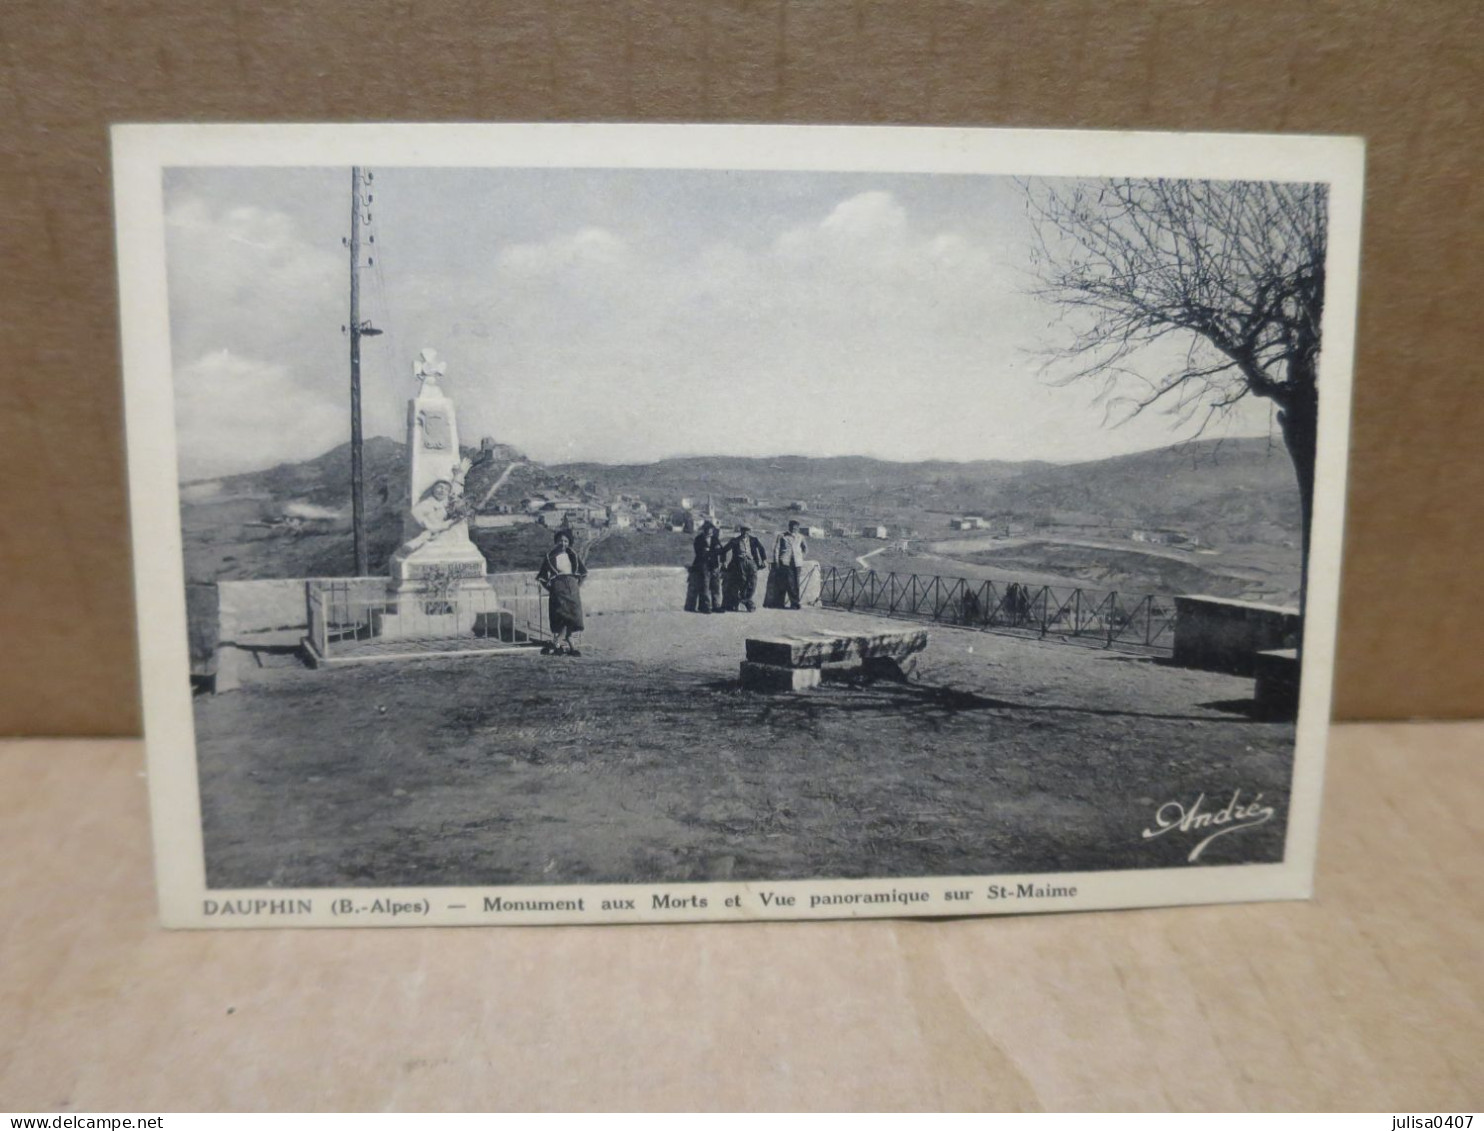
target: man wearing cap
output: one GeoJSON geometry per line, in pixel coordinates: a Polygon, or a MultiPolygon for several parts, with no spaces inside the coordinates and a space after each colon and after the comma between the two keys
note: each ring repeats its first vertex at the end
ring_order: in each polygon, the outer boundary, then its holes
{"type": "Polygon", "coordinates": [[[725,610],[736,611],[740,606],[750,613],[755,611],[755,595],[759,570],[767,567],[767,553],[761,541],[752,534],[750,526],[744,523],[737,526],[737,535],[723,547],[722,559],[727,571],[727,589],[725,610]]]}
{"type": "Polygon", "coordinates": [[[805,563],[806,541],[799,529],[800,523],[796,520],[789,520],[787,532],[780,534],[776,540],[774,550],[774,562],[782,576],[780,599],[786,597],[789,608],[796,610],[801,608],[800,585],[802,567],[805,563]]]}

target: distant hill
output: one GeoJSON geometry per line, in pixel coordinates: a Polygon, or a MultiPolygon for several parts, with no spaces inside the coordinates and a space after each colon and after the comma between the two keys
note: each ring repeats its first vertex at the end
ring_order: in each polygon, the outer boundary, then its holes
{"type": "Polygon", "coordinates": [[[950,462],[946,461],[897,462],[856,456],[818,458],[794,455],[757,458],[721,456],[678,457],[652,463],[614,465],[591,463],[556,464],[553,469],[602,485],[607,490],[648,496],[747,495],[760,498],[785,500],[844,495],[863,497],[883,491],[914,495],[922,483],[965,483],[980,488],[1014,479],[1028,469],[1050,465],[1001,461],[950,462]]]}
{"type": "MultiPolygon", "coordinates": [[[[310,460],[214,479],[193,481],[181,484],[181,510],[187,581],[344,575],[350,572],[354,561],[351,528],[350,445],[346,443],[310,460]],[[299,519],[296,529],[289,530],[288,520],[299,519]]],[[[367,438],[363,447],[363,475],[369,563],[373,573],[384,572],[391,555],[402,541],[408,471],[406,445],[380,436],[367,438]]],[[[536,492],[575,492],[579,489],[570,477],[530,463],[516,470],[497,498],[506,503],[536,492]]],[[[496,444],[493,461],[473,471],[467,490],[480,495],[510,461],[526,458],[516,448],[496,444]]],[[[465,455],[476,455],[476,449],[464,448],[465,455]]]]}
{"type": "Polygon", "coordinates": [[[1195,442],[1096,461],[1058,465],[1037,461],[897,462],[861,457],[684,457],[647,464],[567,464],[552,468],[614,491],[672,503],[681,496],[750,496],[777,504],[796,499],[816,505],[821,512],[880,512],[884,521],[905,518],[905,513],[1001,515],[1029,522],[1096,520],[1113,525],[1167,526],[1249,534],[1258,530],[1297,532],[1300,503],[1290,461],[1282,446],[1259,437],[1195,442]]]}
{"type": "Polygon", "coordinates": [[[1033,521],[1052,521],[1057,513],[1095,515],[1112,524],[1134,524],[1208,532],[1214,540],[1223,541],[1241,533],[1256,534],[1265,528],[1296,535],[1300,525],[1300,503],[1293,467],[1283,445],[1260,437],[1201,441],[1086,463],[1038,467],[1017,478],[996,500],[997,509],[1033,521]]]}
{"type": "MultiPolygon", "coordinates": [[[[350,444],[345,442],[319,456],[302,462],[281,464],[264,470],[182,484],[187,488],[219,484],[220,493],[231,495],[260,495],[275,500],[297,500],[332,509],[350,505],[350,444]]],[[[379,495],[382,489],[400,495],[407,478],[406,445],[385,437],[375,436],[365,439],[362,451],[363,476],[367,496],[379,495]]],[[[525,458],[518,450],[507,445],[495,445],[496,463],[525,458]]],[[[478,449],[464,448],[465,454],[474,455],[478,449]]]]}
{"type": "MultiPolygon", "coordinates": [[[[925,538],[946,536],[948,515],[975,514],[1013,519],[1030,525],[1091,522],[1113,527],[1173,528],[1200,535],[1204,541],[1291,544],[1299,534],[1299,506],[1293,471],[1282,445],[1259,438],[1195,442],[1086,463],[891,461],[862,457],[685,457],[644,464],[575,463],[547,466],[531,462],[517,470],[497,498],[508,503],[536,493],[606,500],[621,492],[644,498],[657,513],[678,506],[679,498],[714,496],[725,518],[742,509],[722,501],[740,495],[761,501],[754,522],[780,523],[788,501],[806,501],[810,514],[848,521],[898,523],[919,530],[925,538]]],[[[351,566],[349,445],[341,445],[313,459],[234,476],[182,484],[180,500],[189,580],[345,574],[351,566]],[[292,538],[284,536],[285,521],[306,515],[292,538]]],[[[381,573],[401,538],[407,458],[405,444],[375,436],[364,445],[368,541],[373,572],[381,573]]],[[[495,460],[474,474],[468,491],[477,496],[510,460],[525,459],[516,448],[498,445],[495,460]]],[[[616,541],[607,551],[640,553],[640,536],[616,541]]],[[[497,540],[519,536],[501,531],[486,550],[501,558],[497,540]]]]}

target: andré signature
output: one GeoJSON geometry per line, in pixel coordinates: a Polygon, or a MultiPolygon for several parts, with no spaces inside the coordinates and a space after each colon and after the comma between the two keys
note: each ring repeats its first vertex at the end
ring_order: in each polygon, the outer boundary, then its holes
{"type": "Polygon", "coordinates": [[[1181,833],[1209,833],[1193,847],[1187,858],[1189,862],[1195,862],[1207,846],[1218,837],[1260,825],[1273,818],[1275,811],[1271,806],[1262,804],[1262,792],[1245,804],[1241,803],[1241,789],[1233,793],[1231,801],[1214,813],[1203,809],[1207,796],[1202,792],[1188,807],[1176,800],[1167,801],[1156,810],[1153,828],[1143,829],[1142,837],[1149,839],[1177,831],[1181,833]]]}

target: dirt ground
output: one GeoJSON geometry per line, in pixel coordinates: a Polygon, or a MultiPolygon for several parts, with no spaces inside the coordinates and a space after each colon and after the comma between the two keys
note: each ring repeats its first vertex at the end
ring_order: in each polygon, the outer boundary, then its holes
{"type": "Polygon", "coordinates": [[[916,683],[829,686],[790,696],[742,691],[737,677],[745,636],[834,627],[857,634],[882,621],[842,612],[762,610],[753,615],[640,614],[590,617],[581,658],[518,655],[431,660],[310,671],[292,663],[264,670],[238,691],[197,698],[196,719],[209,885],[214,888],[692,881],[1009,873],[1184,866],[1198,835],[1140,836],[1161,804],[1174,801],[1215,812],[1233,797],[1275,807],[1272,821],[1212,841],[1195,866],[1281,860],[1294,726],[1250,718],[1251,680],[1179,669],[1152,659],[935,626],[916,683]]]}

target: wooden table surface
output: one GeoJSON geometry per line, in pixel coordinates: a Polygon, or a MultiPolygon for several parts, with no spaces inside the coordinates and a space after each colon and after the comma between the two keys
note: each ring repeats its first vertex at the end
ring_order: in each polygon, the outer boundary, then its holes
{"type": "Polygon", "coordinates": [[[13,740],[0,748],[0,1109],[41,1112],[322,1109],[1361,1109],[1422,1113],[1484,1107],[1484,904],[1480,869],[1484,831],[1484,723],[1347,725],[1334,728],[1315,901],[954,921],[536,928],[165,932],[155,925],[140,742],[13,740]]]}

